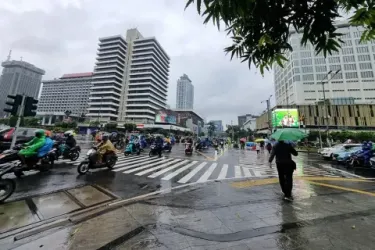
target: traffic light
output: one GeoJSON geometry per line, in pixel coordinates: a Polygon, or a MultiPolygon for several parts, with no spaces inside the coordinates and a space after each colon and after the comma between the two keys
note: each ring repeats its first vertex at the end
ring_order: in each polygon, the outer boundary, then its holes
{"type": "Polygon", "coordinates": [[[26,97],[25,101],[24,112],[23,116],[25,117],[32,116],[36,116],[36,112],[38,100],[36,100],[32,97],[26,97]]]}
{"type": "Polygon", "coordinates": [[[12,99],[15,101],[8,101],[7,100],[6,105],[11,106],[11,108],[7,108],[3,109],[4,111],[9,113],[14,116],[17,116],[18,108],[22,103],[22,95],[18,95],[14,96],[12,95],[8,95],[7,97],[8,99],[12,99]]]}

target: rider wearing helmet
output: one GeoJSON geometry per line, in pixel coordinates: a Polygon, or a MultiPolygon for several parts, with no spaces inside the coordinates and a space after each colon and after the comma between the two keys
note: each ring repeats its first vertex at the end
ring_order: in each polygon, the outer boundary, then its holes
{"type": "Polygon", "coordinates": [[[20,158],[23,164],[25,164],[25,159],[30,157],[37,156],[38,150],[45,145],[45,131],[41,129],[35,131],[35,136],[32,140],[28,142],[23,145],[24,146],[27,148],[20,150],[19,155],[20,158]]]}
{"type": "Polygon", "coordinates": [[[109,152],[114,152],[116,151],[115,148],[112,143],[109,139],[109,135],[107,134],[103,134],[102,139],[102,141],[98,147],[99,158],[99,162],[103,161],[102,160],[103,155],[104,155],[109,152]]]}
{"type": "Polygon", "coordinates": [[[75,147],[76,145],[76,141],[74,137],[74,133],[72,131],[68,131],[64,133],[64,135],[66,138],[65,144],[69,149],[75,147]]]}
{"type": "Polygon", "coordinates": [[[52,149],[54,142],[51,138],[51,131],[46,130],[45,133],[45,142],[43,146],[38,150],[38,157],[42,157],[44,156],[52,149]]]}

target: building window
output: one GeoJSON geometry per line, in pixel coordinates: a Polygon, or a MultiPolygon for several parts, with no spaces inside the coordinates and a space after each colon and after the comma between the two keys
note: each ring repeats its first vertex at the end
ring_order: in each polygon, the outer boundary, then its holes
{"type": "Polygon", "coordinates": [[[342,47],[345,47],[352,46],[352,41],[351,40],[347,40],[343,42],[345,43],[342,44],[342,47]]]}
{"type": "Polygon", "coordinates": [[[358,58],[359,61],[370,61],[370,55],[359,55],[358,58]]]}
{"type": "Polygon", "coordinates": [[[357,72],[349,72],[345,73],[346,80],[347,79],[351,79],[358,78],[357,72]]]}
{"type": "Polygon", "coordinates": [[[372,69],[372,67],[371,63],[360,63],[359,65],[361,70],[364,69],[372,69]]]}
{"type": "Polygon", "coordinates": [[[353,54],[352,56],[344,56],[343,59],[344,62],[355,62],[355,58],[353,54]]]}
{"type": "Polygon", "coordinates": [[[314,75],[312,74],[306,74],[308,75],[303,75],[303,80],[306,81],[310,80],[314,80],[314,75]]]}
{"type": "Polygon", "coordinates": [[[301,52],[300,55],[301,53],[301,58],[310,58],[311,56],[311,52],[301,52]]]}
{"type": "Polygon", "coordinates": [[[313,72],[313,67],[302,67],[302,72],[305,73],[309,73],[313,72]]]}
{"type": "Polygon", "coordinates": [[[327,68],[324,64],[324,66],[317,66],[315,67],[317,72],[327,72],[327,68]]]}
{"type": "Polygon", "coordinates": [[[330,70],[335,71],[339,70],[340,68],[341,70],[341,65],[331,65],[329,66],[330,70]]]}
{"type": "Polygon", "coordinates": [[[329,63],[340,63],[340,57],[329,57],[328,59],[329,63]]]}
{"type": "Polygon", "coordinates": [[[315,64],[325,64],[325,58],[315,58],[315,64]]]}
{"type": "Polygon", "coordinates": [[[345,64],[344,67],[345,70],[356,70],[356,64],[345,64]]]}
{"type": "Polygon", "coordinates": [[[342,73],[339,73],[335,75],[330,79],[343,79],[343,77],[342,73]]]}
{"type": "Polygon", "coordinates": [[[373,71],[364,71],[366,72],[361,72],[361,77],[364,78],[371,78],[375,75],[373,75],[373,71]]]}
{"type": "Polygon", "coordinates": [[[312,65],[312,59],[301,59],[301,64],[304,65],[312,65]]]}
{"type": "Polygon", "coordinates": [[[344,48],[343,47],[342,52],[344,55],[353,54],[354,53],[353,48],[344,48]]]}
{"type": "Polygon", "coordinates": [[[357,53],[368,53],[369,51],[368,47],[357,47],[357,53]]]}

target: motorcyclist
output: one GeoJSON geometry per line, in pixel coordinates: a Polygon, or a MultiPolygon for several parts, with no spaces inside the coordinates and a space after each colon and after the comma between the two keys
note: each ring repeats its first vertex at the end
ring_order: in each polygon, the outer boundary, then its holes
{"type": "Polygon", "coordinates": [[[163,144],[164,143],[162,138],[159,136],[157,136],[155,140],[156,147],[159,157],[160,158],[162,154],[162,150],[163,144]]]}
{"type": "Polygon", "coordinates": [[[45,137],[45,131],[41,129],[35,131],[35,137],[30,141],[22,145],[27,148],[20,150],[20,152],[18,153],[24,168],[26,164],[26,159],[29,158],[33,157],[37,157],[38,151],[40,148],[44,146],[46,140],[45,137]]]}
{"type": "Polygon", "coordinates": [[[68,131],[64,133],[65,138],[66,136],[65,144],[65,148],[63,150],[64,154],[68,153],[70,150],[72,148],[76,146],[76,141],[74,137],[74,133],[72,131],[68,131]]]}
{"type": "Polygon", "coordinates": [[[46,130],[45,133],[45,142],[43,146],[38,150],[38,157],[42,157],[44,156],[52,149],[54,142],[51,138],[51,131],[46,130]]]}
{"type": "Polygon", "coordinates": [[[108,153],[111,152],[115,152],[116,150],[112,143],[109,139],[109,135],[107,134],[103,134],[101,143],[100,144],[98,147],[99,161],[100,162],[102,162],[103,156],[108,153]]]}

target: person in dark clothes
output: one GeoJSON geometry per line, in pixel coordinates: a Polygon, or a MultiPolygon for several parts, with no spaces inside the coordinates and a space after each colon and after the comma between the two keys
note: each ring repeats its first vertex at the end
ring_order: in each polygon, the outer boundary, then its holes
{"type": "Polygon", "coordinates": [[[292,194],[293,182],[293,173],[296,168],[296,164],[292,159],[292,155],[297,156],[298,154],[296,150],[289,144],[288,144],[283,141],[279,141],[273,148],[271,154],[269,158],[270,165],[276,156],[276,164],[278,172],[279,180],[282,191],[285,195],[284,199],[289,201],[293,200],[292,194]]]}

